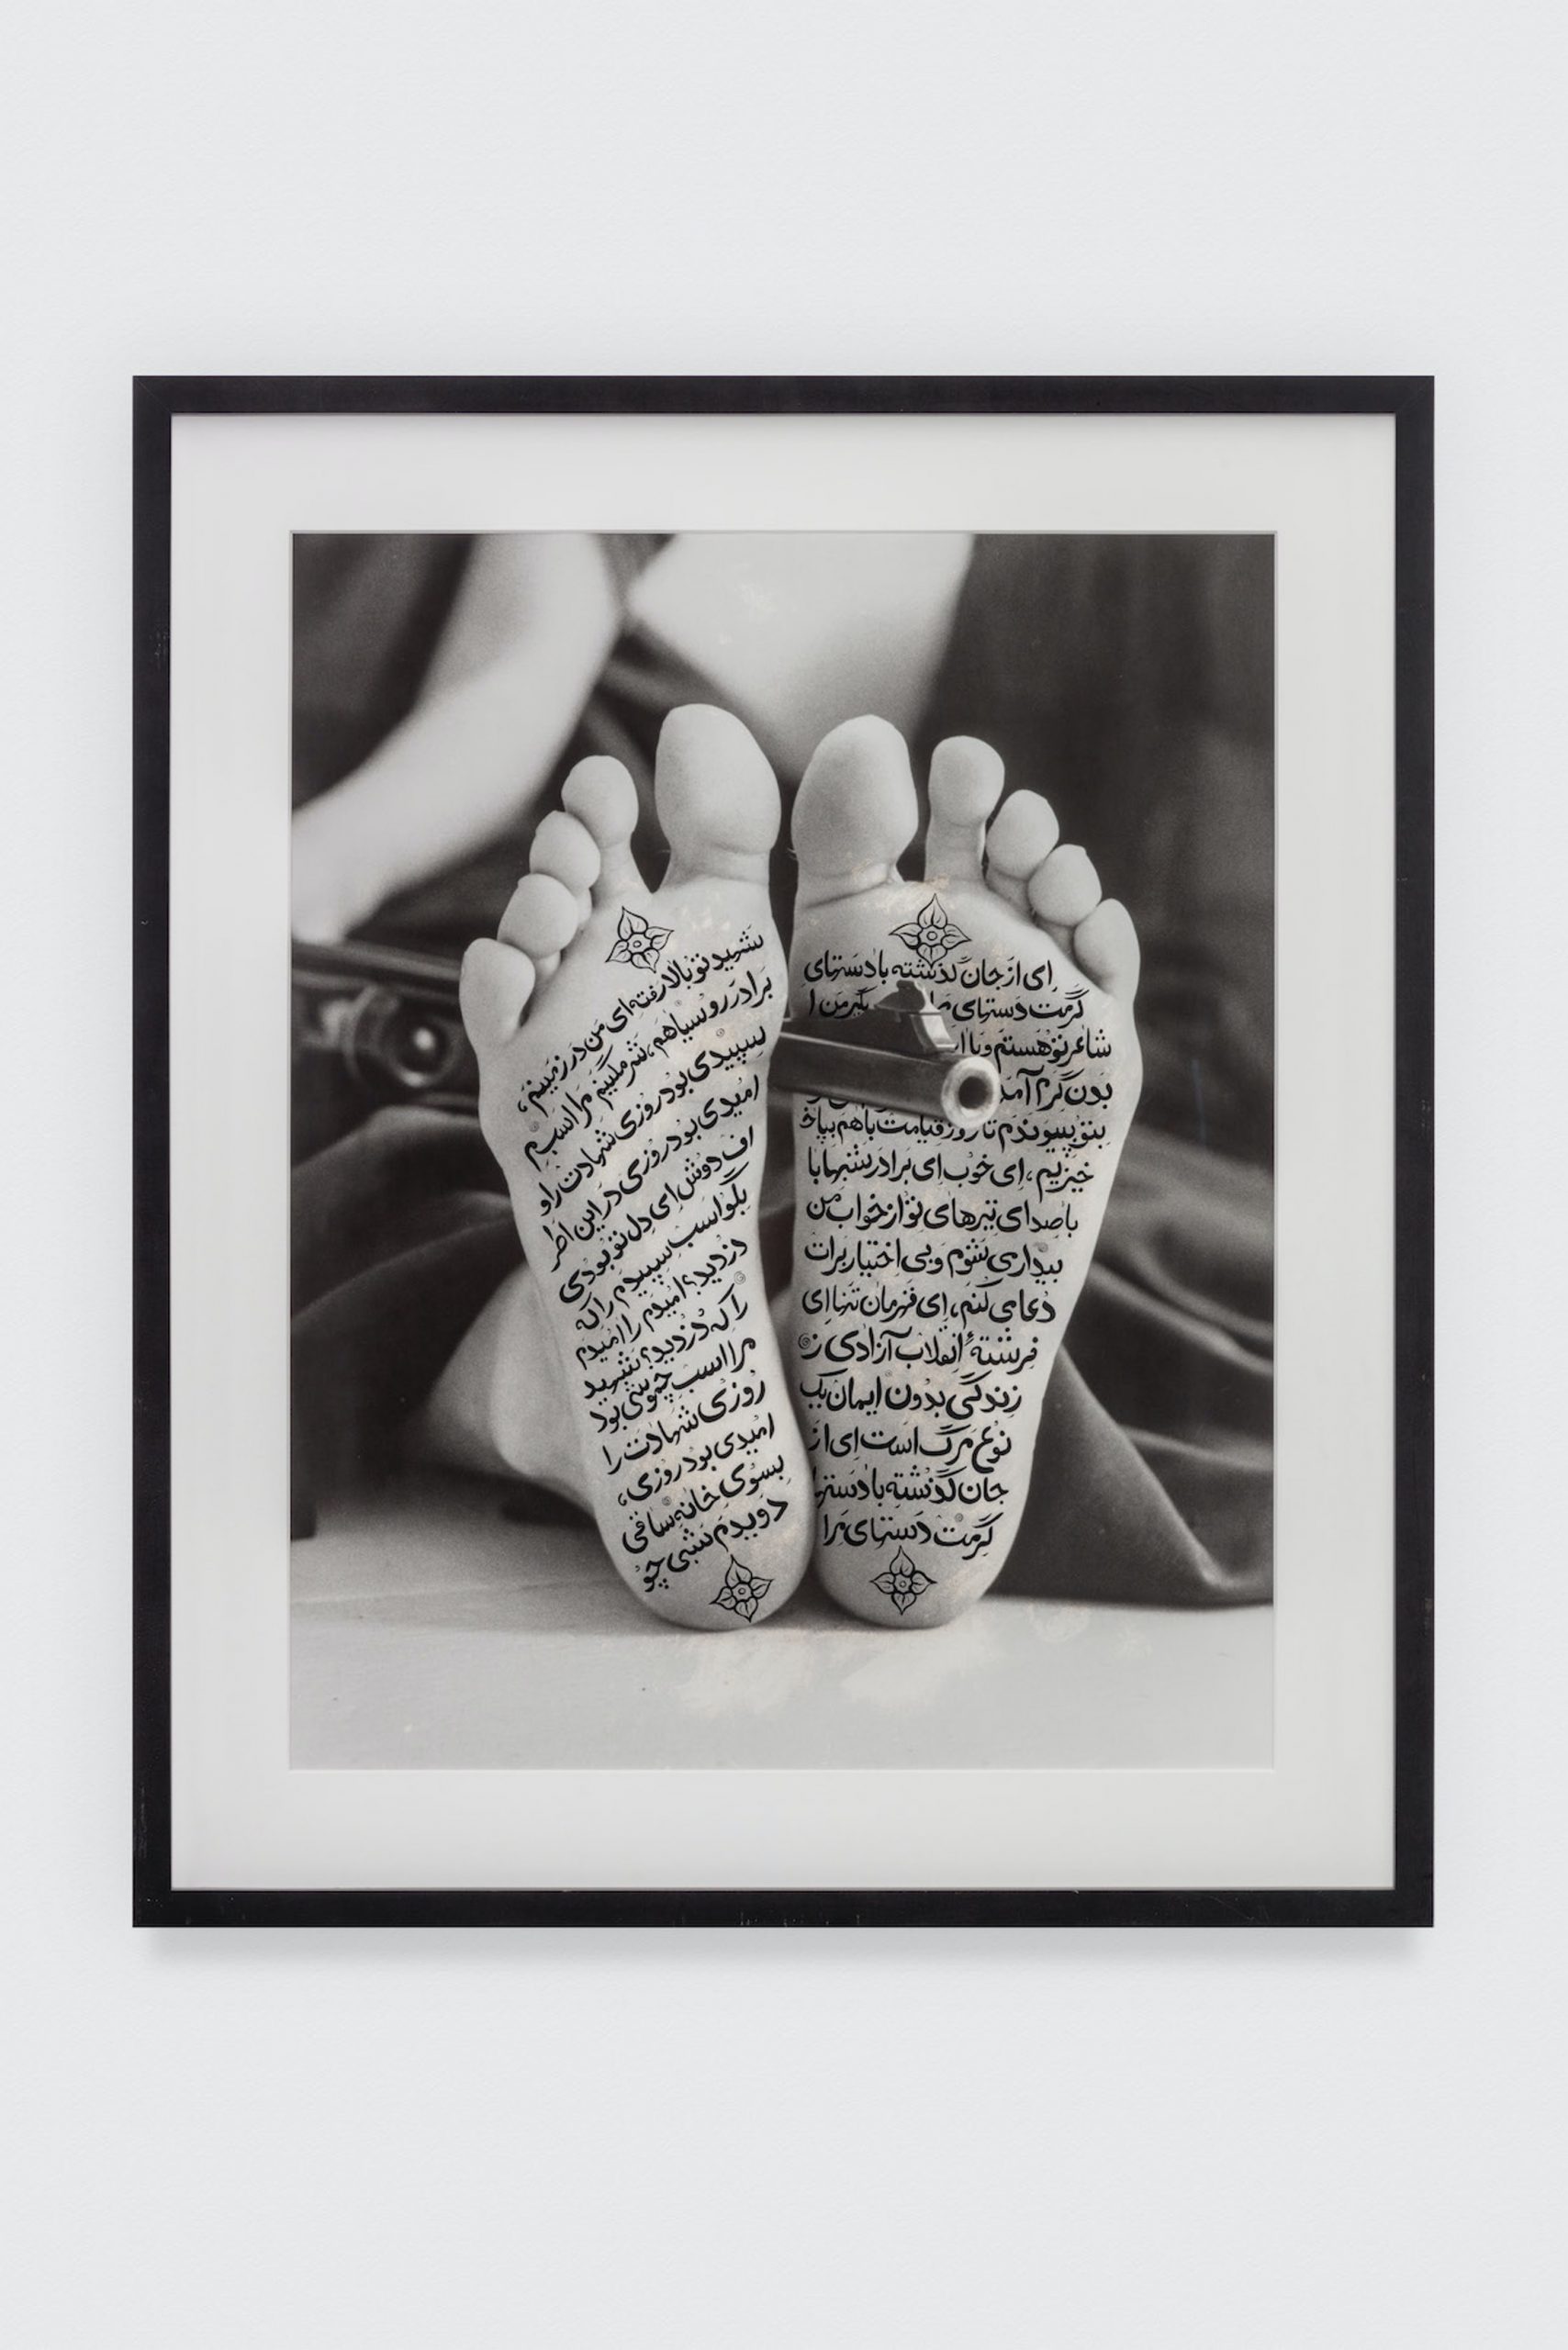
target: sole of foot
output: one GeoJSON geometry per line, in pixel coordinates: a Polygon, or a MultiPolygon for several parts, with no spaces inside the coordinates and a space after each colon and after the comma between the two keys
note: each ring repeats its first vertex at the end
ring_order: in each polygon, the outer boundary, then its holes
{"type": "Polygon", "coordinates": [[[924,879],[904,880],[897,862],[917,830],[917,802],[904,742],[884,721],[865,717],[839,726],[817,749],[797,797],[792,833],[800,870],[790,997],[800,1013],[845,1018],[913,979],[945,1014],[962,1049],[994,1060],[1002,1088],[995,1117],[969,1135],[888,1111],[808,1096],[795,1102],[797,1193],[791,1364],[815,1489],[817,1572],[840,1605],[871,1623],[916,1628],[944,1624],[972,1606],[1005,1563],[1025,1500],[1046,1382],[1087,1272],[1142,1073],[1132,1008],[1139,965],[1135,928],[1080,847],[1063,845],[1048,802],[1023,790],[1002,801],[1002,763],[986,744],[965,737],[942,743],[933,757],[924,879]]]}
{"type": "Polygon", "coordinates": [[[505,1174],[528,1263],[535,1270],[556,1359],[539,1374],[563,1378],[599,1530],[621,1578],[656,1615],[690,1628],[726,1629],[763,1620],[797,1588],[812,1550],[810,1481],[767,1303],[756,1235],[768,1061],[784,1011],[785,963],[768,910],[767,868],[780,815],[775,778],[749,733],[727,712],[695,705],[671,713],[658,744],[655,795],[672,860],[657,892],[644,889],[629,846],[638,806],[631,776],[611,758],[584,760],[566,781],[563,811],[546,816],[496,938],[471,946],[461,974],[464,1020],[479,1064],[481,1126],[505,1174]]]}

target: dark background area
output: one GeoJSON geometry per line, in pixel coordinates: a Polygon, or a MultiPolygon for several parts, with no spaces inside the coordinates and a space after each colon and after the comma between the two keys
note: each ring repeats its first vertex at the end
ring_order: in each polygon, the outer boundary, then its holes
{"type": "MultiPolygon", "coordinates": [[[[973,733],[994,744],[1006,762],[1009,788],[1042,790],[1057,806],[1065,836],[1088,845],[1107,890],[1131,908],[1143,945],[1144,1123],[1258,1165],[1271,1164],[1273,1046],[1273,547],[1264,536],[1018,535],[979,537],[915,744],[917,777],[943,734],[973,733]]],[[[450,535],[299,536],[295,541],[294,800],[297,806],[352,772],[414,705],[463,576],[472,541],[450,535]]],[[[652,811],[652,757],[664,714],[684,699],[725,698],[634,621],[624,628],[543,797],[552,807],[569,766],[590,751],[611,751],[633,769],[645,807],[636,847],[651,881],[666,854],[652,811]]],[[[473,936],[493,929],[525,860],[537,817],[531,813],[449,872],[387,902],[360,935],[455,957],[473,936]]],[[[626,535],[607,541],[618,576],[627,583],[661,542],[626,535]]],[[[789,929],[793,876],[784,846],[776,860],[778,919],[789,929]]]]}

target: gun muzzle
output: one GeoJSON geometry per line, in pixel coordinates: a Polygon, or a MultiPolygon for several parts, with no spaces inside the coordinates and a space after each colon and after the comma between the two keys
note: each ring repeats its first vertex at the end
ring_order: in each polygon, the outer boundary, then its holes
{"type": "Polygon", "coordinates": [[[876,1005],[838,1017],[818,1016],[786,1024],[775,1047],[769,1079],[774,1090],[871,1104],[971,1133],[995,1115],[1002,1093],[998,1071],[990,1058],[960,1053],[944,1017],[916,981],[902,980],[876,1005]]]}

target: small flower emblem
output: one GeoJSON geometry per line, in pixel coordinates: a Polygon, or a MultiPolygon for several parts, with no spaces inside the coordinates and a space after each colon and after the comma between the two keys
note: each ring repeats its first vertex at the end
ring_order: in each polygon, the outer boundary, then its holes
{"type": "Polygon", "coordinates": [[[624,963],[651,971],[655,970],[660,957],[672,934],[671,930],[651,924],[644,915],[629,907],[622,907],[620,913],[616,940],[607,958],[608,963],[624,963]]]}
{"type": "Polygon", "coordinates": [[[955,948],[969,943],[969,935],[954,923],[939,898],[934,895],[909,923],[896,928],[891,934],[904,942],[924,968],[931,969],[955,948]]]}
{"type": "Polygon", "coordinates": [[[771,1578],[761,1578],[728,1553],[729,1564],[724,1582],[710,1604],[723,1607],[749,1623],[755,1620],[757,1606],[771,1586],[771,1578]]]}
{"type": "Polygon", "coordinates": [[[895,1555],[888,1569],[872,1580],[873,1586],[885,1594],[902,1617],[912,1607],[925,1590],[935,1587],[935,1580],[915,1566],[902,1548],[895,1555]]]}

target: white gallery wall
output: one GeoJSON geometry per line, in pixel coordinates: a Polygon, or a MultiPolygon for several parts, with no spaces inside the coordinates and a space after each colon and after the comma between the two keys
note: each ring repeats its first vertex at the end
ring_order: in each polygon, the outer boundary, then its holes
{"type": "Polygon", "coordinates": [[[1561,672],[1568,628],[1561,105],[1568,36],[1549,2],[1058,6],[1053,0],[506,5],[62,4],[9,24],[0,125],[5,223],[0,688],[9,1096],[5,1145],[0,1884],[0,2323],[26,2350],[410,2344],[1542,2344],[1561,2339],[1564,1713],[1562,890],[1567,864],[1561,672]],[[1428,372],[1439,378],[1439,1925],[1433,1934],[132,1934],[129,1921],[129,377],[135,372],[1428,372]]]}

